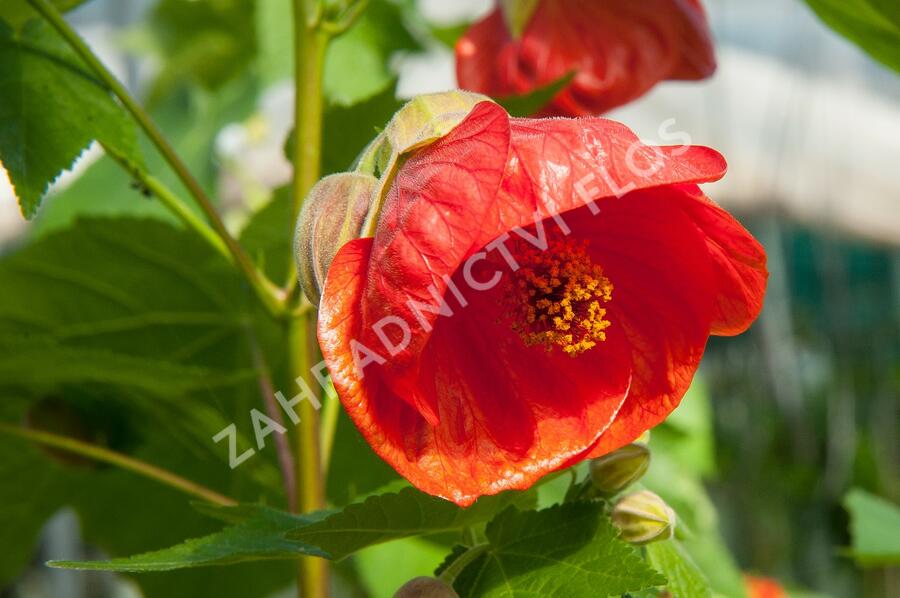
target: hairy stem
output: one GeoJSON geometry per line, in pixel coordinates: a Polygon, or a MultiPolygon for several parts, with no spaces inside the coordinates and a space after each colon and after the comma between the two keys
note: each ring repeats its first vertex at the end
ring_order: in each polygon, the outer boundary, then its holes
{"type": "MultiPolygon", "coordinates": [[[[321,3],[307,0],[294,0],[295,122],[294,142],[291,227],[295,225],[303,201],[320,176],[322,143],[323,105],[322,83],[325,53],[330,37],[319,28],[321,20],[321,3]]],[[[318,412],[308,400],[300,404],[299,421],[296,437],[298,509],[303,513],[324,508],[324,483],[321,466],[318,412]]],[[[309,381],[317,350],[315,328],[315,312],[311,310],[294,316],[288,323],[288,335],[291,379],[302,378],[309,381]]],[[[298,595],[304,598],[327,598],[329,594],[329,572],[326,560],[313,557],[301,557],[298,572],[298,595]]],[[[297,273],[292,269],[286,285],[288,297],[294,296],[297,288],[297,273]]]]}
{"type": "Polygon", "coordinates": [[[236,506],[238,502],[199,484],[156,466],[123,454],[73,438],[47,432],[0,423],[0,432],[15,436],[83,456],[101,462],[113,465],[179,490],[191,496],[222,506],[236,506]]]}
{"type": "Polygon", "coordinates": [[[27,0],[58,32],[94,73],[117,98],[148,137],[185,186],[206,216],[215,232],[223,242],[232,260],[245,276],[264,304],[275,316],[284,311],[280,290],[264,276],[228,231],[208,196],[163,134],[145,111],[106,67],[62,16],[49,0],[27,0]]]}
{"type": "MultiPolygon", "coordinates": [[[[308,512],[324,509],[324,482],[321,466],[318,412],[310,401],[302,401],[298,406],[299,423],[296,432],[296,452],[298,459],[297,492],[299,512],[308,512]]],[[[316,338],[314,332],[314,313],[308,313],[304,316],[294,319],[289,324],[288,337],[292,379],[302,378],[309,381],[311,369],[317,354],[316,338]]],[[[326,598],[329,593],[329,585],[327,561],[314,557],[301,557],[299,568],[298,591],[303,598],[326,598]]],[[[310,388],[316,389],[316,384],[312,381],[310,388]]]]}

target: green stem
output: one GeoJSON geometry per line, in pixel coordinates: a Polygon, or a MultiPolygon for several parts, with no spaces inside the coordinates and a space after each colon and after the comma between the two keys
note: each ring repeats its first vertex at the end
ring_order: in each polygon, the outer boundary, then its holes
{"type": "Polygon", "coordinates": [[[470,547],[467,551],[463,553],[444,570],[439,577],[443,581],[452,586],[458,575],[470,564],[483,554],[489,548],[489,544],[481,544],[470,547]]]}
{"type": "MultiPolygon", "coordinates": [[[[321,3],[317,1],[293,0],[294,33],[295,93],[294,169],[290,227],[295,225],[303,201],[320,176],[321,166],[323,111],[322,83],[325,53],[330,37],[319,28],[321,17],[321,3]]],[[[325,506],[323,477],[321,466],[319,426],[318,414],[309,401],[302,401],[299,407],[300,422],[296,433],[297,478],[297,499],[299,512],[307,512],[321,509],[325,506]]],[[[288,324],[291,380],[301,377],[309,382],[313,363],[318,352],[315,329],[315,312],[310,310],[293,317],[288,324]]],[[[327,561],[313,557],[301,557],[298,568],[298,595],[304,598],[327,598],[329,594],[329,573],[327,561]]],[[[286,285],[288,297],[294,296],[297,286],[297,273],[292,269],[286,285]]],[[[316,388],[316,382],[310,382],[310,388],[316,388]]]]}
{"type": "Polygon", "coordinates": [[[132,163],[113,149],[104,144],[101,144],[108,155],[133,176],[143,189],[152,194],[184,224],[204,239],[208,244],[225,258],[230,260],[231,256],[224,242],[207,223],[202,220],[172,191],[159,180],[132,163]]]}
{"type": "MultiPolygon", "coordinates": [[[[309,26],[313,16],[307,13],[308,8],[303,0],[294,0],[295,50],[295,67],[296,87],[294,111],[295,115],[295,126],[293,142],[294,172],[292,187],[291,227],[295,224],[305,197],[319,179],[321,172],[322,127],[324,111],[322,85],[325,53],[330,37],[316,26],[309,26]]],[[[296,271],[291,268],[287,283],[288,295],[292,294],[296,287],[296,271]]]]}
{"type": "Polygon", "coordinates": [[[179,490],[194,497],[222,506],[234,506],[239,504],[234,500],[196,483],[161,468],[117,452],[72,438],[44,431],[22,428],[0,422],[0,432],[12,435],[113,465],[179,490]]]}
{"type": "MultiPolygon", "coordinates": [[[[302,401],[298,406],[299,422],[296,429],[297,487],[298,511],[302,513],[324,509],[324,482],[321,465],[318,413],[309,401],[302,401]]],[[[304,316],[291,320],[288,325],[288,337],[292,380],[301,377],[307,381],[312,389],[316,389],[316,382],[310,382],[310,373],[317,354],[316,339],[314,332],[315,315],[311,311],[304,316]]],[[[329,577],[327,561],[314,557],[301,557],[298,572],[298,594],[303,598],[326,598],[329,594],[329,577]]]]}
{"type": "Polygon", "coordinates": [[[216,234],[220,237],[232,259],[243,273],[266,307],[275,315],[282,313],[283,308],[280,290],[264,276],[228,231],[208,196],[162,133],[144,110],[80,37],[69,25],[49,0],[28,0],[29,4],[51,24],[96,75],[119,100],[152,142],[185,186],[206,216],[216,234]]]}
{"type": "Polygon", "coordinates": [[[320,424],[320,444],[321,466],[323,475],[327,477],[327,473],[330,465],[330,461],[338,420],[340,414],[341,404],[338,398],[332,394],[329,394],[323,398],[323,407],[321,411],[320,424]]]}

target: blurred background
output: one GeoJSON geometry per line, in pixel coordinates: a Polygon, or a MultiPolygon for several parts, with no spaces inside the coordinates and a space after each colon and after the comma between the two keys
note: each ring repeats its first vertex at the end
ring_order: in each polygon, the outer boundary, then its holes
{"type": "MultiPolygon", "coordinates": [[[[654,441],[672,447],[672,461],[702,481],[716,509],[723,536],[741,570],[780,578],[789,586],[832,597],[900,596],[900,572],[882,567],[861,571],[841,550],[850,543],[843,495],[856,486],[900,503],[900,78],[824,26],[800,0],[705,0],[717,44],[719,71],[709,82],[663,83],[642,99],[609,115],[633,128],[643,139],[661,144],[672,131],[689,134],[692,143],[715,147],[729,159],[729,174],[705,192],[737,215],[768,250],[771,274],[765,312],[749,333],[734,339],[712,339],[696,388],[654,441]]],[[[112,69],[144,102],[207,187],[216,191],[230,227],[240,231],[249,213],[266,204],[291,175],[282,147],[292,122],[289,4],[286,0],[93,0],[69,15],[72,22],[112,69]]],[[[325,85],[330,117],[343,123],[326,140],[325,170],[341,170],[358,149],[342,132],[360,122],[387,121],[399,97],[454,88],[452,44],[466,24],[490,8],[489,0],[374,1],[371,16],[337,41],[329,54],[325,85]]],[[[72,171],[61,178],[36,219],[26,224],[0,169],[0,253],[63,228],[82,215],[130,214],[170,220],[162,208],[130,188],[129,178],[96,148],[85,153],[72,171]]],[[[0,596],[72,598],[139,595],[135,585],[108,575],[50,572],[39,564],[52,557],[96,556],[95,549],[81,541],[78,518],[64,510],[46,524],[31,567],[0,592],[0,596]]],[[[428,548],[407,546],[401,551],[364,554],[358,564],[361,575],[385,576],[399,553],[409,571],[416,559],[429,566],[428,548]]]]}

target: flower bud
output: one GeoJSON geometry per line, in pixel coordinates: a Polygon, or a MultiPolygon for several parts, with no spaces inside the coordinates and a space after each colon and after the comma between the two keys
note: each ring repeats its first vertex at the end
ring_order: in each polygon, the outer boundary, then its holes
{"type": "Polygon", "coordinates": [[[383,176],[399,156],[432,143],[446,135],[467,116],[474,106],[483,101],[492,101],[487,96],[459,90],[417,96],[408,102],[394,115],[381,134],[364,150],[357,163],[356,171],[383,176]]]}
{"type": "Polygon", "coordinates": [[[647,544],[655,541],[673,538],[676,521],[676,516],[673,510],[657,495],[652,492],[644,490],[626,496],[619,500],[613,508],[611,517],[613,522],[620,531],[620,538],[630,543],[640,545],[647,544]]]}
{"type": "Polygon", "coordinates": [[[314,305],[318,304],[328,269],[339,248],[347,242],[359,237],[374,193],[379,181],[369,174],[351,173],[341,173],[324,177],[312,189],[304,202],[298,220],[294,243],[294,252],[297,262],[299,283],[304,293],[314,305]]]}
{"type": "Polygon", "coordinates": [[[439,579],[430,577],[416,577],[405,584],[394,594],[394,598],[459,598],[458,594],[453,590],[451,586],[439,579]]]}
{"type": "Polygon", "coordinates": [[[593,486],[600,495],[611,496],[625,489],[644,475],[650,463],[650,450],[643,444],[633,443],[596,459],[590,461],[590,472],[593,486]]]}

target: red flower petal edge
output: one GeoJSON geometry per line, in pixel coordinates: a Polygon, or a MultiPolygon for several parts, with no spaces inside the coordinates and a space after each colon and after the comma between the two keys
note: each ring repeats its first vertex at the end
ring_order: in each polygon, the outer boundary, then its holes
{"type": "Polygon", "coordinates": [[[747,328],[761,310],[766,278],[764,250],[741,225],[703,195],[696,184],[717,180],[725,173],[725,161],[716,151],[701,147],[653,147],[644,145],[624,126],[603,118],[530,120],[510,118],[499,106],[484,101],[446,137],[412,155],[400,169],[388,193],[375,237],[355,240],[341,247],[329,270],[320,307],[319,340],[335,386],[348,413],[374,450],[419,489],[466,506],[482,495],[529,487],[546,473],[624,445],[663,420],[677,406],[692,380],[710,334],[735,334],[747,328]]]}
{"type": "Polygon", "coordinates": [[[457,76],[460,87],[494,96],[523,94],[552,83],[574,71],[574,79],[544,110],[543,115],[583,116],[600,114],[636,99],[662,80],[695,80],[710,77],[716,67],[710,32],[702,5],[695,0],[541,0],[520,37],[513,37],[499,7],[469,29],[456,45],[457,76]]]}

